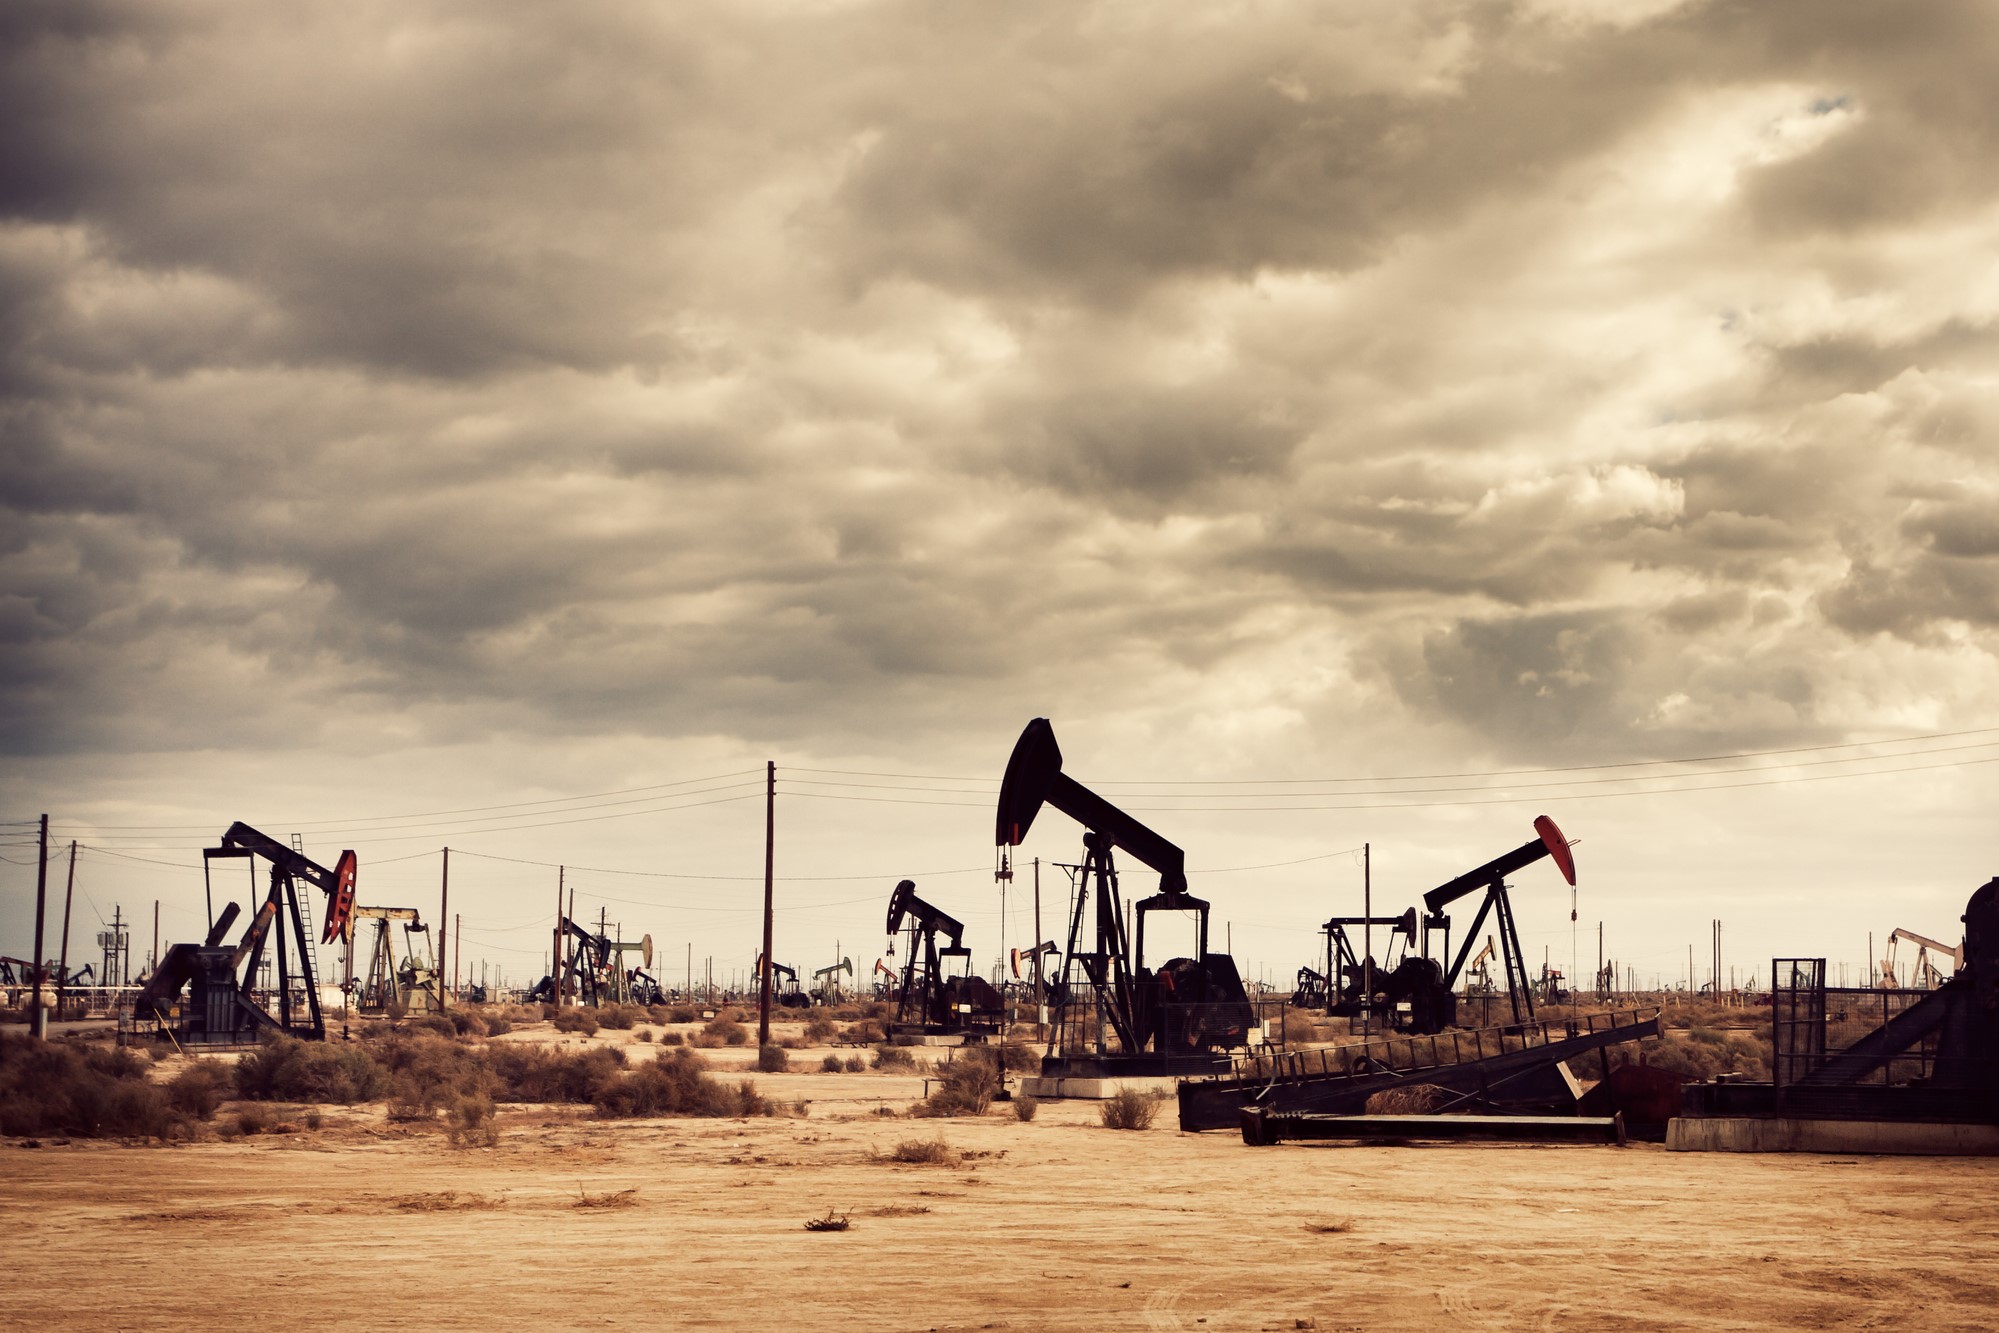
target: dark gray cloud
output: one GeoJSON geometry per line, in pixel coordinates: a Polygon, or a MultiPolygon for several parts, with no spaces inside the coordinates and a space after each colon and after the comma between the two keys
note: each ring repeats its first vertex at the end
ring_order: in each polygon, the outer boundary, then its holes
{"type": "Polygon", "coordinates": [[[1626,21],[1597,5],[1276,6],[1232,17],[1052,3],[948,15],[902,3],[665,17],[608,5],[407,4],[300,13],[108,3],[9,6],[0,57],[0,600],[5,744],[20,754],[318,743],[330,730],[387,737],[728,736],[813,747],[956,745],[1038,710],[1105,714],[1127,736],[1247,716],[1244,756],[1348,728],[1501,755],[1825,734],[1923,710],[1981,715],[1995,640],[1994,301],[1972,276],[1990,263],[1991,26],[1973,5],[1659,5],[1626,21]]]}

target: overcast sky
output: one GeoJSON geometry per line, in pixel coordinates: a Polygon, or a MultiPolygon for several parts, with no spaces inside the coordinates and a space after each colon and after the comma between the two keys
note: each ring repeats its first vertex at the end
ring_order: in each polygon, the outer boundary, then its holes
{"type": "MultiPolygon", "coordinates": [[[[738,971],[756,950],[765,759],[778,762],[779,957],[809,971],[841,952],[871,966],[896,878],[962,915],[983,958],[1000,948],[991,802],[1011,742],[1031,716],[1052,717],[1070,768],[1177,840],[1251,973],[1289,978],[1327,915],[1359,911],[1364,843],[1385,910],[1521,842],[1544,811],[1582,842],[1578,928],[1552,868],[1522,871],[1517,911],[1531,952],[1593,968],[1598,920],[1613,958],[1672,980],[1720,917],[1730,966],[1796,952],[1852,960],[1897,925],[1956,940],[1965,898],[1992,873],[1999,728],[1999,342],[1999,27],[1986,3],[1160,3],[280,4],[18,0],[0,9],[0,814],[80,841],[78,941],[118,904],[188,939],[204,919],[198,851],[234,820],[362,857],[362,900],[435,908],[444,843],[468,958],[537,975],[561,864],[585,912],[738,971]]],[[[0,952],[30,951],[34,857],[17,822],[0,839],[0,952]]],[[[1021,854],[1074,861],[1081,830],[1051,813],[1021,854]]],[[[1044,871],[1044,935],[1057,934],[1062,878],[1044,871]]],[[[1005,942],[1033,930],[1015,894],[1005,942]]]]}

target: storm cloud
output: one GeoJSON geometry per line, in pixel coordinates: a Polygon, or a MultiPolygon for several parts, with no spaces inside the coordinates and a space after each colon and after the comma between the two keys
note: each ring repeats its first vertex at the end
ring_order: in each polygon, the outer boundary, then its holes
{"type": "Polygon", "coordinates": [[[9,5],[0,55],[0,640],[6,647],[0,742],[22,756],[252,746],[341,726],[398,743],[463,734],[717,736],[833,754],[894,724],[910,751],[1063,709],[1155,728],[1271,709],[1318,729],[1407,727],[1493,760],[1841,736],[1920,716],[1941,725],[1992,710],[1999,611],[1995,369],[1994,26],[1976,4],[1484,3],[935,7],[895,3],[647,8],[439,2],[314,8],[104,1],[9,5]]]}

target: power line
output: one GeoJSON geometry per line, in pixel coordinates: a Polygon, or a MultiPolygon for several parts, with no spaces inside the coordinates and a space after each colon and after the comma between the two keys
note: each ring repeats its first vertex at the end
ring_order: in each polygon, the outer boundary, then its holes
{"type": "MultiPolygon", "coordinates": [[[[1595,764],[1418,774],[1282,779],[1212,779],[1162,780],[1158,779],[1102,780],[1105,787],[1267,785],[1309,785],[1326,783],[1431,781],[1483,777],[1531,776],[1551,773],[1600,771],[1606,769],[1704,763],[1951,739],[1999,732],[1999,726],[1810,746],[1743,751],[1707,756],[1624,761],[1595,764]]],[[[793,767],[787,771],[835,775],[998,785],[998,779],[921,774],[793,767]]]]}

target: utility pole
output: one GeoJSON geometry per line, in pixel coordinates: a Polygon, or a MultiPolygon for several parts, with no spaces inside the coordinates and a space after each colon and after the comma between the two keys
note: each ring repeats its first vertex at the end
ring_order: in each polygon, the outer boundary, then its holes
{"type": "Polygon", "coordinates": [[[153,945],[149,963],[151,968],[156,969],[158,964],[159,950],[159,924],[160,900],[156,899],[153,924],[153,945]]]}
{"type": "Polygon", "coordinates": [[[1371,1018],[1373,994],[1373,962],[1371,954],[1371,843],[1363,843],[1363,872],[1364,894],[1363,921],[1363,992],[1362,1001],[1363,1035],[1364,1039],[1371,1035],[1371,1018]]]}
{"type": "Polygon", "coordinates": [[[44,932],[48,839],[48,814],[42,813],[39,821],[36,905],[29,1008],[31,1037],[45,1040],[47,1033],[48,1015],[42,1000],[42,988],[46,980],[44,960],[44,932]]]}
{"type": "Polygon", "coordinates": [[[445,954],[449,939],[447,928],[452,920],[448,910],[449,870],[449,849],[447,845],[442,851],[441,894],[439,918],[439,956],[437,962],[437,981],[440,1012],[446,1007],[447,979],[449,975],[445,954]]]}
{"type": "Polygon", "coordinates": [[[760,1048],[769,1044],[773,939],[774,829],[775,761],[767,761],[766,823],[762,965],[759,983],[759,1009],[758,1040],[760,1048]]]}
{"type": "Polygon", "coordinates": [[[551,985],[551,1000],[559,1007],[561,1003],[561,955],[563,940],[563,918],[565,867],[559,865],[556,903],[557,913],[553,930],[550,973],[551,985]]]}
{"type": "Polygon", "coordinates": [[[77,842],[72,840],[69,851],[68,875],[67,873],[59,965],[58,992],[58,1009],[66,998],[68,972],[67,963],[71,906],[77,850],[77,842]]]}
{"type": "Polygon", "coordinates": [[[459,991],[459,978],[458,973],[462,968],[462,913],[454,918],[454,936],[452,948],[452,962],[453,970],[452,989],[455,1000],[459,991]]]}

